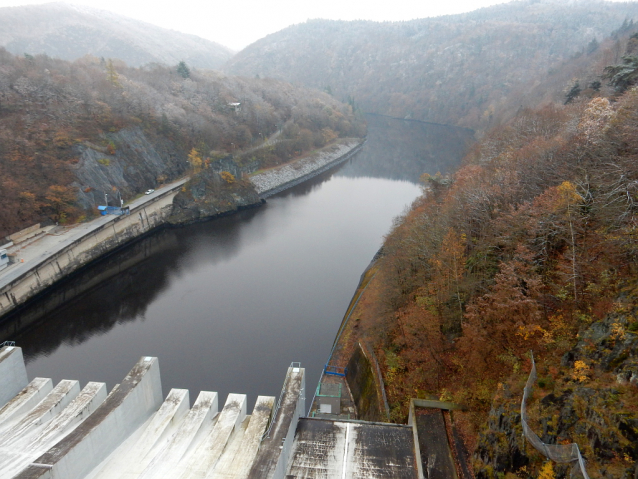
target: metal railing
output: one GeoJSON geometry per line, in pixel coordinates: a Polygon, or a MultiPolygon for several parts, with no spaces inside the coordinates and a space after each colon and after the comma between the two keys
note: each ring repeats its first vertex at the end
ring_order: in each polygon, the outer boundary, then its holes
{"type": "Polygon", "coordinates": [[[324,368],[324,373],[330,375],[345,377],[347,372],[347,368],[345,367],[341,367],[335,366],[328,364],[326,364],[324,368]]]}
{"type": "Polygon", "coordinates": [[[565,444],[544,444],[537,434],[529,427],[526,406],[526,402],[529,396],[531,396],[534,385],[537,380],[537,373],[533,353],[530,352],[531,356],[532,368],[525,387],[521,404],[521,422],[523,429],[523,435],[534,448],[549,459],[559,463],[570,463],[577,462],[584,479],[589,479],[584,462],[577,443],[565,444]]]}
{"type": "Polygon", "coordinates": [[[0,348],[7,347],[15,347],[15,341],[5,341],[1,343],[0,344],[0,348]]]}

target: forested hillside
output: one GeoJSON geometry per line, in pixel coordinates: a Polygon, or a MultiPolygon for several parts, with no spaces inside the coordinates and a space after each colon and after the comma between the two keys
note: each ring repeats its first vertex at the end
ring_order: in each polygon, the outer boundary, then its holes
{"type": "Polygon", "coordinates": [[[597,53],[601,41],[613,32],[630,27],[631,19],[638,18],[638,4],[590,1],[534,0],[507,3],[465,14],[400,22],[388,22],[311,20],[270,35],[241,51],[225,65],[224,70],[237,75],[277,78],[326,90],[343,100],[352,99],[366,111],[398,117],[405,117],[484,130],[512,117],[520,108],[560,99],[564,89],[570,89],[578,72],[578,63],[572,65],[576,72],[564,71],[563,64],[577,57],[588,64],[597,53]]]}
{"type": "Polygon", "coordinates": [[[464,165],[452,176],[423,176],[425,193],[396,224],[384,243],[383,254],[369,275],[373,277],[352,315],[349,344],[361,339],[375,348],[380,358],[393,421],[405,421],[409,399],[414,396],[452,401],[467,408],[454,416],[462,426],[479,478],[567,477],[573,465],[551,464],[522,437],[520,406],[524,385],[531,367],[529,351],[533,351],[540,375],[530,402],[531,426],[546,444],[578,443],[586,461],[589,477],[633,478],[638,471],[638,139],[638,90],[633,86],[638,78],[637,35],[621,40],[623,61],[597,73],[601,84],[611,83],[609,96],[592,89],[574,96],[566,106],[562,102],[520,111],[511,121],[488,132],[466,157],[464,165]]]}
{"type": "Polygon", "coordinates": [[[276,164],[328,143],[339,137],[363,136],[366,125],[355,117],[350,107],[321,92],[297,87],[275,80],[238,79],[211,72],[190,69],[183,63],[175,67],[157,65],[141,68],[128,67],[122,62],[86,57],[72,63],[43,56],[14,56],[0,48],[0,224],[0,237],[41,220],[72,221],[91,215],[96,204],[102,202],[106,193],[118,192],[125,201],[147,189],[242,151],[260,146],[269,135],[280,135],[276,143],[247,157],[256,167],[276,164]]]}
{"type": "Polygon", "coordinates": [[[216,69],[234,54],[229,48],[196,36],[173,31],[106,11],[62,3],[46,3],[48,4],[0,8],[0,45],[15,55],[31,55],[42,54],[67,60],[74,60],[87,55],[108,58],[116,58],[125,62],[130,66],[140,66],[151,63],[177,64],[180,60],[199,68],[216,69]]]}

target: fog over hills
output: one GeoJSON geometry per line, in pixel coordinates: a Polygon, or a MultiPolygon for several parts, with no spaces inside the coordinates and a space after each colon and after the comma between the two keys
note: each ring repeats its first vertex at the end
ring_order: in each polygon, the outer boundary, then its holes
{"type": "Polygon", "coordinates": [[[25,53],[33,55],[44,53],[52,57],[73,60],[88,54],[98,57],[122,59],[130,66],[139,66],[154,62],[176,65],[181,59],[191,66],[208,69],[216,69],[234,54],[230,49],[199,37],[163,28],[105,11],[62,3],[48,3],[50,4],[0,8],[0,46],[4,46],[9,52],[20,55],[25,53]]]}
{"type": "MultiPolygon", "coordinates": [[[[365,111],[481,129],[485,129],[513,115],[522,106],[536,105],[548,94],[547,84],[566,61],[595,54],[599,42],[624,26],[628,28],[632,19],[638,17],[638,4],[589,1],[531,0],[498,5],[463,14],[401,22],[311,20],[267,36],[238,53],[223,67],[226,72],[237,75],[271,77],[329,90],[339,99],[353,98],[365,111]]],[[[565,84],[551,90],[560,92],[569,85],[565,84]]]]}

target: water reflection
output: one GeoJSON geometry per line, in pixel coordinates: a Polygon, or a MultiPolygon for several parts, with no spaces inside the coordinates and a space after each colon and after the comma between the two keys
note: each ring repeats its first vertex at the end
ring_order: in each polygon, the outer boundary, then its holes
{"type": "Polygon", "coordinates": [[[357,177],[370,177],[419,182],[419,177],[424,173],[434,174],[437,172],[448,173],[456,169],[466,150],[473,140],[473,130],[458,128],[412,120],[400,120],[380,115],[369,114],[367,118],[368,124],[368,139],[357,159],[349,163],[336,174],[340,176],[357,177]]]}
{"type": "MultiPolygon", "coordinates": [[[[223,399],[230,392],[247,393],[252,404],[257,394],[277,395],[287,364],[299,360],[308,370],[307,386],[312,391],[333,341],[336,330],[362,272],[382,242],[393,220],[420,192],[415,182],[383,178],[382,162],[364,151],[335,173],[330,171],[307,183],[269,199],[268,205],[225,218],[153,234],[95,264],[19,314],[1,336],[16,340],[24,349],[30,376],[106,381],[111,386],[120,380],[140,355],[159,356],[165,393],[172,387],[218,391],[223,399]],[[35,318],[46,309],[51,310],[42,321],[35,318]]],[[[421,153],[406,154],[406,142],[401,158],[419,158],[419,166],[409,167],[411,178],[441,169],[436,161],[425,167],[421,153]]],[[[374,147],[379,129],[372,126],[368,142],[374,147]]]]}

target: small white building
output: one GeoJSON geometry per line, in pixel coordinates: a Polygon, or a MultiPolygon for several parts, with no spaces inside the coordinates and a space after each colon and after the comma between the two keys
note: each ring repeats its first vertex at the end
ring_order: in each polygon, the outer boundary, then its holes
{"type": "Polygon", "coordinates": [[[233,102],[228,104],[230,108],[231,108],[236,112],[234,113],[239,113],[241,110],[241,103],[239,102],[233,102]]]}

